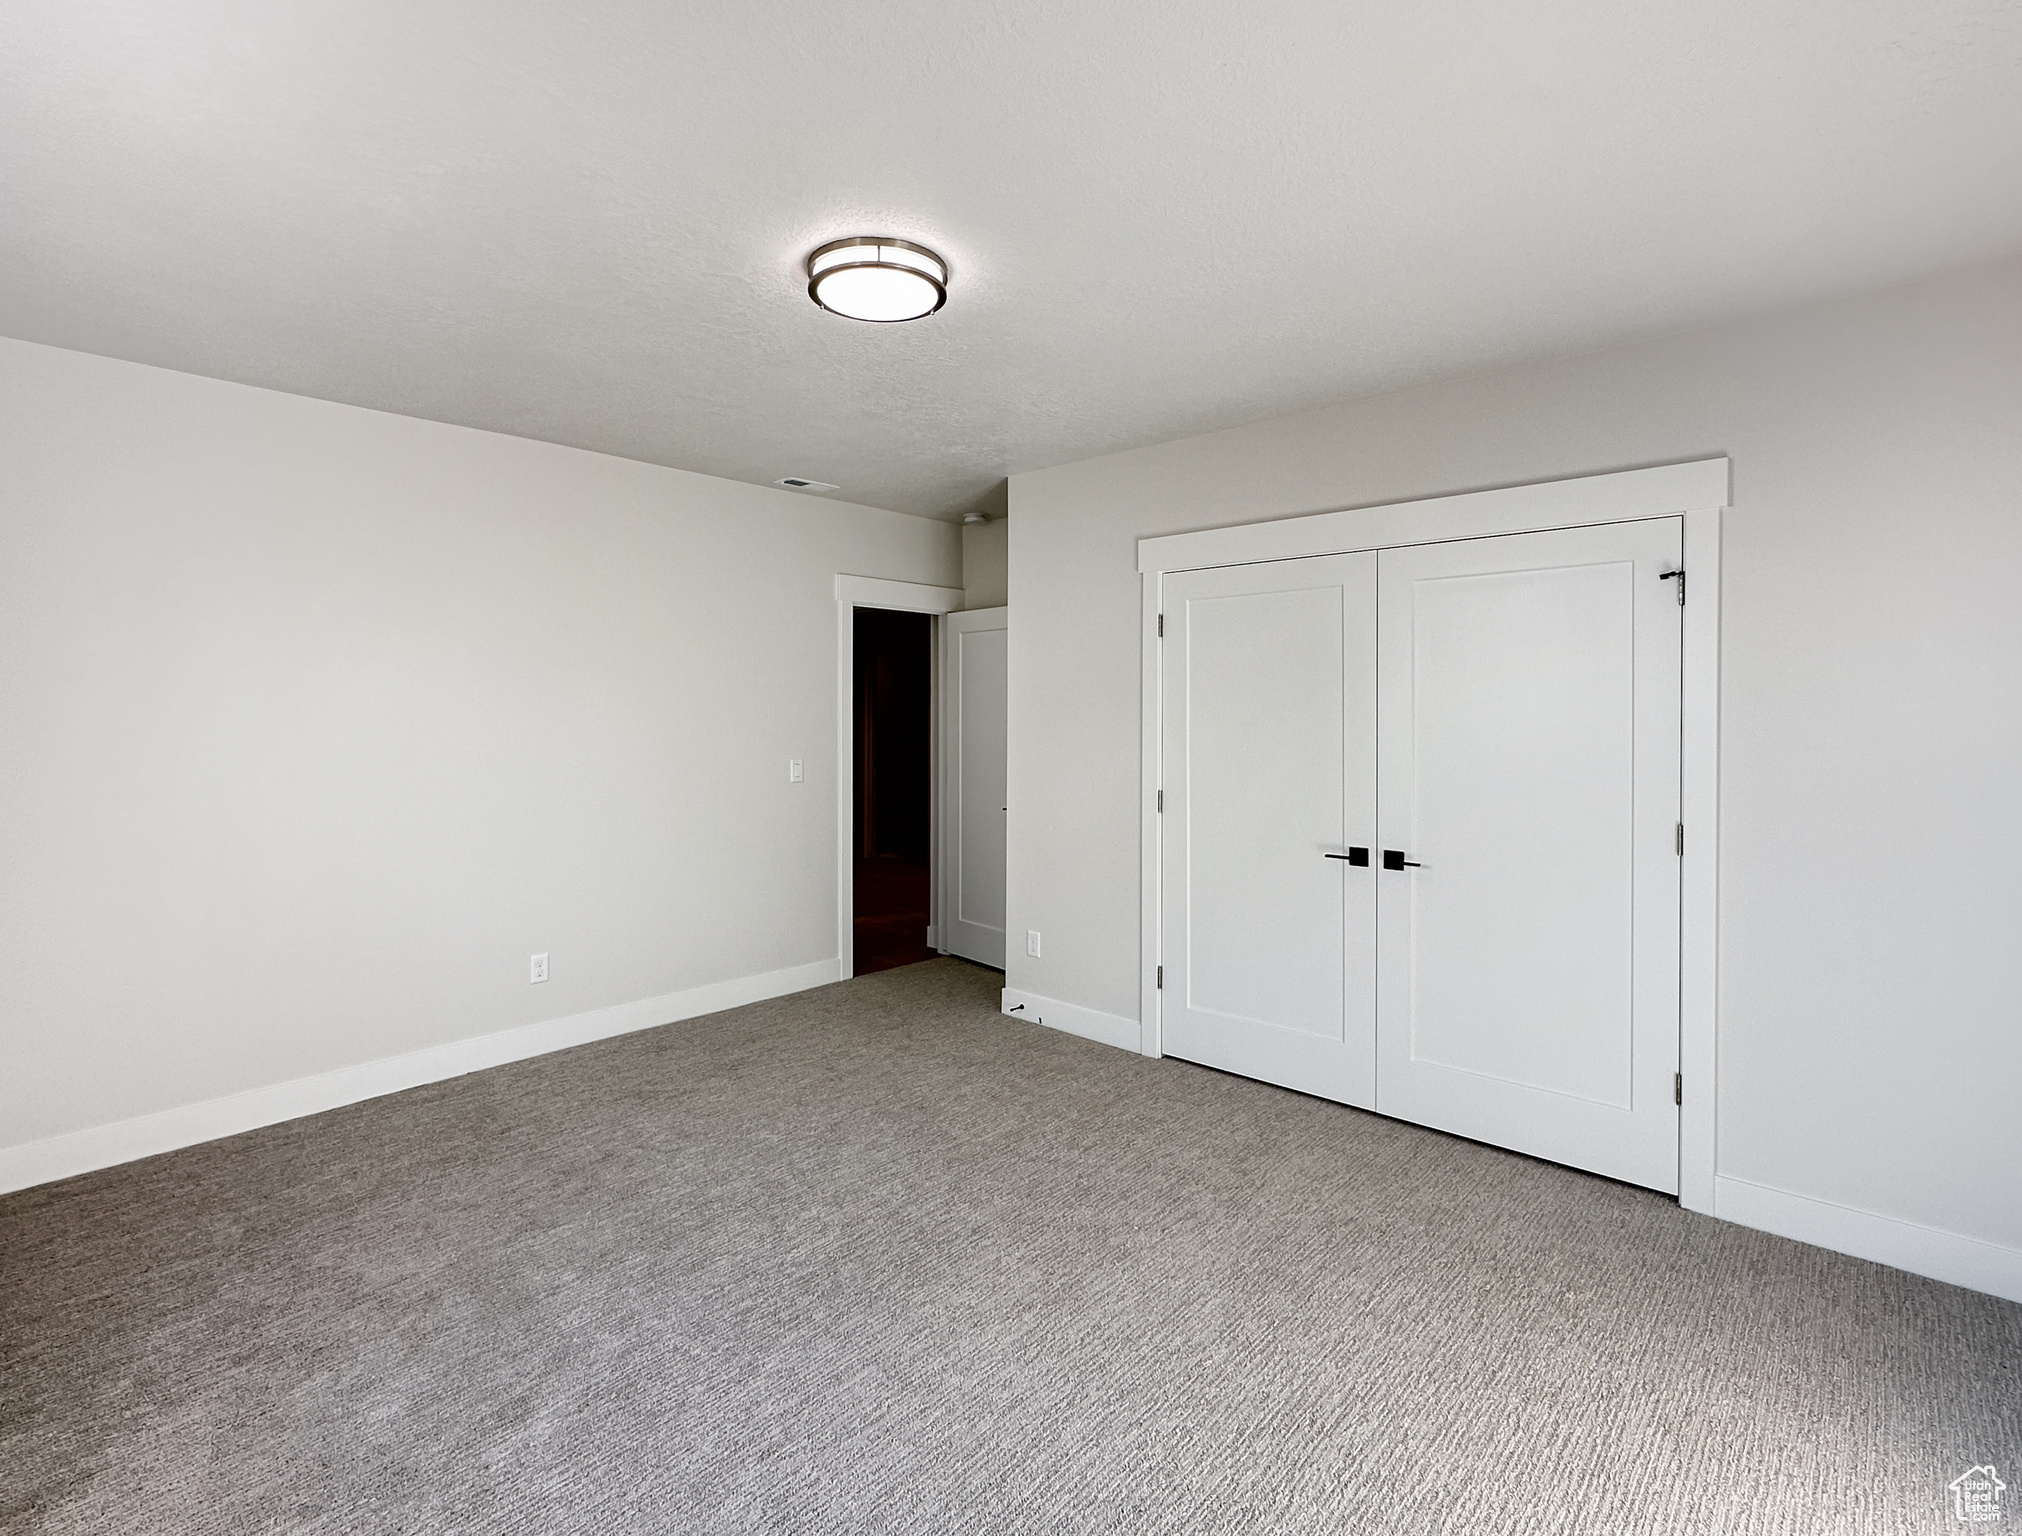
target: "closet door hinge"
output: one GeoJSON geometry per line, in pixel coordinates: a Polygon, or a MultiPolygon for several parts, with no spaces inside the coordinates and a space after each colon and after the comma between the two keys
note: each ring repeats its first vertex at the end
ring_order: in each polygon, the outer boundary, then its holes
{"type": "Polygon", "coordinates": [[[1164,807],[1164,798],[1163,789],[1157,790],[1156,806],[1157,812],[1162,814],[1164,807]]]}
{"type": "Polygon", "coordinates": [[[1674,1105],[1682,1106],[1682,1073],[1674,1073],[1674,1105]]]}
{"type": "Polygon", "coordinates": [[[1157,615],[1157,636],[1162,639],[1164,636],[1164,615],[1161,613],[1157,615]]]}
{"type": "Polygon", "coordinates": [[[1676,594],[1678,605],[1684,606],[1686,599],[1686,572],[1682,569],[1661,573],[1660,579],[1667,580],[1676,580],[1677,584],[1676,594]]]}
{"type": "Polygon", "coordinates": [[[1682,822],[1677,824],[1675,834],[1675,852],[1677,856],[1682,857],[1684,850],[1684,830],[1682,822]]]}
{"type": "Polygon", "coordinates": [[[1156,971],[1156,989],[1162,990],[1163,986],[1163,964],[1157,966],[1156,971]]]}

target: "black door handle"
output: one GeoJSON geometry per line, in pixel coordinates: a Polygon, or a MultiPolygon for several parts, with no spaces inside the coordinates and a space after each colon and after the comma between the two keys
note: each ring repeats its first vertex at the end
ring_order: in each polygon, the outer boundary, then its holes
{"type": "Polygon", "coordinates": [[[1346,853],[1325,853],[1324,858],[1344,861],[1353,866],[1367,866],[1369,862],[1369,850],[1364,847],[1350,847],[1346,853]]]}
{"type": "Polygon", "coordinates": [[[1419,863],[1405,859],[1403,852],[1398,850],[1383,850],[1383,868],[1387,870],[1400,871],[1404,869],[1421,867],[1419,863]]]}

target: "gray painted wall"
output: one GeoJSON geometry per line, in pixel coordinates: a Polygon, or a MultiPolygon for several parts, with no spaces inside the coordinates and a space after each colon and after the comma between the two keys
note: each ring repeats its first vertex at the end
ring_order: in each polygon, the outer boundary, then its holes
{"type": "Polygon", "coordinates": [[[1000,517],[982,524],[962,526],[962,580],[965,591],[965,609],[996,608],[1005,604],[1008,578],[1008,531],[1006,521],[1000,517]]]}
{"type": "Polygon", "coordinates": [[[0,1148],[590,1009],[822,960],[836,948],[836,627],[832,577],[840,571],[954,586],[961,578],[956,526],[12,341],[0,341],[0,943],[0,1148]],[[529,986],[528,957],[549,952],[552,980],[529,986]]]}
{"type": "Polygon", "coordinates": [[[1010,932],[1043,931],[1043,960],[1011,947],[1009,986],[1107,1013],[1136,1016],[1138,921],[1138,537],[1729,453],[1735,502],[1724,523],[1719,1164],[1723,1176],[2022,1248],[2022,1119],[2012,1101],[2022,1070],[2022,401],[2022,263],[2004,263],[1916,286],[1288,418],[1012,478],[1009,591],[1020,620],[1010,653],[1010,932]]]}

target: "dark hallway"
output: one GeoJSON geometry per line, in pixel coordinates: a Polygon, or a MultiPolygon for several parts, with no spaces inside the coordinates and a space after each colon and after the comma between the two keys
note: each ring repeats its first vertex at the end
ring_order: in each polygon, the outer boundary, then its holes
{"type": "Polygon", "coordinates": [[[855,795],[854,970],[860,975],[926,960],[934,953],[926,943],[931,891],[931,618],[924,614],[858,608],[854,614],[856,791],[855,795]]]}

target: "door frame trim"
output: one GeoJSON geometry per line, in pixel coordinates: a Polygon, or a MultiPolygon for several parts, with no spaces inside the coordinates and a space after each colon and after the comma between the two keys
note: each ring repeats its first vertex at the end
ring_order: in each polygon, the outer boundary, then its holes
{"type": "MultiPolygon", "coordinates": [[[[963,589],[838,573],[834,582],[837,630],[837,737],[836,741],[837,883],[837,959],[839,980],[854,977],[854,712],[854,611],[859,607],[924,613],[936,618],[930,638],[930,751],[938,759],[942,692],[940,616],[963,608],[963,589]]],[[[929,911],[938,919],[940,844],[940,806],[930,805],[930,870],[935,889],[930,890],[929,911]]],[[[939,800],[939,761],[929,762],[929,793],[939,800]]]]}
{"type": "Polygon", "coordinates": [[[1680,1066],[1686,1088],[1680,1112],[1679,1197],[1682,1207],[1712,1213],[1717,1123],[1718,837],[1720,565],[1722,515],[1730,500],[1730,460],[1721,457],[1139,539],[1141,667],[1140,973],[1139,1051],[1151,1057],[1163,1055],[1158,967],[1162,964],[1162,841],[1156,797],[1161,784],[1162,676],[1158,626],[1164,573],[1664,517],[1681,517],[1689,594],[1682,620],[1681,814],[1687,831],[1680,873],[1680,1066]]]}

